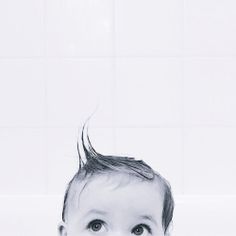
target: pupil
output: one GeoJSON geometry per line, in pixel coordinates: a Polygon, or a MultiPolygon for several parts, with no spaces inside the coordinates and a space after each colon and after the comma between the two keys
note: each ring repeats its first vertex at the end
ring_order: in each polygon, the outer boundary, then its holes
{"type": "Polygon", "coordinates": [[[101,223],[95,223],[92,225],[92,229],[95,231],[96,231],[100,230],[101,226],[101,223]]]}
{"type": "Polygon", "coordinates": [[[136,235],[141,235],[143,232],[143,228],[141,227],[137,227],[135,230],[136,235]]]}

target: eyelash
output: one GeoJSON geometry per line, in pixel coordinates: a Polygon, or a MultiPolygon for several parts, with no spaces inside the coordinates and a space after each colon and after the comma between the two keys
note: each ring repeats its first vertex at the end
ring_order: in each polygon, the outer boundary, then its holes
{"type": "MultiPolygon", "coordinates": [[[[88,229],[92,229],[91,228],[94,223],[101,223],[103,226],[105,223],[105,222],[101,220],[97,219],[93,220],[88,224],[86,228],[88,229]]],[[[150,234],[152,234],[152,230],[151,229],[148,225],[144,224],[139,224],[135,226],[132,230],[132,233],[136,227],[141,226],[145,228],[150,234]]]]}
{"type": "Polygon", "coordinates": [[[138,225],[133,228],[135,228],[139,226],[141,226],[145,228],[150,234],[152,234],[152,230],[151,229],[148,225],[144,224],[138,224],[138,225]]]}
{"type": "Polygon", "coordinates": [[[101,220],[97,219],[93,220],[88,224],[86,228],[89,229],[91,229],[93,224],[96,223],[101,223],[103,226],[105,223],[105,222],[101,220]]]}

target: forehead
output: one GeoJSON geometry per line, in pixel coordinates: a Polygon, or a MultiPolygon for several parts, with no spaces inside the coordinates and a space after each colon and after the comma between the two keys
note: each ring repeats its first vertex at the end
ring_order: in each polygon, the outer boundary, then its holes
{"type": "Polygon", "coordinates": [[[158,181],[153,182],[141,181],[140,179],[123,175],[113,174],[109,175],[99,176],[88,181],[84,186],[79,196],[75,193],[74,206],[71,208],[70,213],[75,216],[79,219],[85,217],[90,212],[96,210],[101,212],[105,212],[109,217],[112,215],[117,215],[126,213],[126,216],[131,218],[135,216],[142,215],[150,215],[160,221],[161,220],[163,205],[163,194],[162,189],[158,181]]]}

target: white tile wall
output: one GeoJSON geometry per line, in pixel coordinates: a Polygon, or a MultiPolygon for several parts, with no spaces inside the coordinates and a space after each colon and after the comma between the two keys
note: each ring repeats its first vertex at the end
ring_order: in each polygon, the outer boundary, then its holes
{"type": "Polygon", "coordinates": [[[71,57],[82,57],[105,56],[111,56],[113,52],[112,48],[113,44],[112,40],[113,38],[113,12],[112,7],[113,1],[107,0],[70,0],[66,1],[60,0],[46,0],[46,12],[45,16],[46,26],[46,52],[48,56],[71,57]]]}
{"type": "Polygon", "coordinates": [[[180,125],[182,118],[182,62],[180,59],[138,58],[117,58],[115,89],[115,120],[117,126],[157,126],[180,125]]]}
{"type": "Polygon", "coordinates": [[[210,58],[192,59],[185,59],[184,70],[184,114],[185,124],[190,125],[236,125],[236,84],[236,59],[216,58],[208,59],[210,58]]]}
{"type": "Polygon", "coordinates": [[[78,134],[78,128],[74,127],[75,128],[63,128],[61,127],[57,128],[49,127],[46,132],[47,132],[47,140],[46,138],[47,147],[47,194],[53,194],[64,193],[68,183],[76,171],[78,166],[76,146],[76,142],[78,134]]]}
{"type": "Polygon", "coordinates": [[[231,0],[221,1],[203,0],[159,1],[125,0],[72,0],[22,1],[11,0],[0,3],[0,144],[0,198],[10,200],[0,215],[0,222],[4,223],[5,227],[0,227],[2,235],[42,235],[42,227],[38,228],[35,221],[29,225],[16,214],[24,212],[31,219],[37,211],[48,227],[48,235],[56,235],[56,231],[48,226],[50,221],[45,221],[44,215],[55,219],[53,211],[58,212],[57,200],[52,198],[50,204],[40,200],[40,212],[36,210],[37,204],[27,195],[36,194],[63,194],[67,183],[76,169],[76,141],[78,137],[78,129],[91,114],[96,111],[91,120],[91,139],[98,151],[105,154],[125,154],[143,159],[170,181],[175,194],[182,194],[180,204],[177,203],[175,235],[198,235],[231,236],[234,232],[232,219],[235,219],[235,186],[236,96],[235,67],[236,63],[235,2],[231,0]],[[30,212],[24,210],[24,204],[19,204],[20,199],[29,203],[30,212]],[[18,194],[26,194],[26,200],[20,198],[18,194]],[[188,199],[189,194],[194,194],[193,198],[188,199]],[[211,194],[206,201],[205,194],[211,194]],[[15,228],[19,229],[18,234],[14,233],[15,228]],[[226,198],[222,195],[233,195],[226,198]]]}
{"type": "Polygon", "coordinates": [[[21,128],[16,127],[10,128],[0,128],[0,141],[1,145],[0,152],[0,194],[46,194],[47,168],[46,164],[47,164],[45,148],[45,136],[44,129],[38,128],[21,128]]]}
{"type": "Polygon", "coordinates": [[[141,0],[120,0],[115,2],[115,18],[116,50],[117,55],[124,56],[174,56],[181,55],[183,51],[183,0],[178,1],[170,0],[166,1],[162,0],[158,1],[152,0],[147,1],[141,0]]]}
{"type": "Polygon", "coordinates": [[[0,28],[1,32],[0,41],[0,58],[11,57],[11,58],[18,57],[36,57],[43,56],[44,52],[44,48],[43,44],[44,40],[43,29],[44,31],[43,24],[43,0],[24,0],[20,1],[14,0],[10,0],[6,1],[0,1],[0,28]]]}
{"type": "Polygon", "coordinates": [[[45,123],[46,113],[45,105],[46,101],[45,92],[46,92],[45,85],[45,80],[43,76],[43,64],[42,60],[33,60],[29,59],[23,60],[18,59],[14,60],[0,60],[0,84],[1,82],[0,91],[0,126],[41,126],[45,123]]]}
{"type": "Polygon", "coordinates": [[[235,160],[236,152],[235,148],[236,138],[236,127],[192,127],[185,129],[184,144],[184,192],[187,194],[236,194],[235,181],[236,178],[235,173],[235,160]]]}
{"type": "Polygon", "coordinates": [[[112,77],[112,65],[110,60],[104,59],[77,59],[75,60],[71,59],[65,60],[53,59],[47,61],[46,71],[47,87],[47,124],[51,126],[80,126],[91,114],[95,112],[94,117],[90,122],[96,126],[110,126],[113,121],[112,114],[113,99],[112,88],[113,84],[112,77]]]}
{"type": "Polygon", "coordinates": [[[189,0],[185,0],[184,16],[184,47],[185,55],[192,56],[231,56],[236,54],[236,47],[235,43],[236,37],[235,12],[236,3],[232,0],[220,1],[209,0],[205,1],[203,0],[197,1],[189,0]]]}

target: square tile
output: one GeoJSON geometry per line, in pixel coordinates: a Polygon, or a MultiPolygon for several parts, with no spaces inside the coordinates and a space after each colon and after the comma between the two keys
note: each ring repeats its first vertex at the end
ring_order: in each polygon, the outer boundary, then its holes
{"type": "Polygon", "coordinates": [[[78,127],[82,125],[88,117],[94,113],[90,123],[95,126],[111,126],[113,123],[113,84],[112,77],[113,79],[112,65],[110,61],[105,59],[92,59],[84,60],[49,60],[47,64],[47,70],[46,74],[47,82],[47,124],[50,126],[69,126],[78,127]]]}
{"type": "Polygon", "coordinates": [[[197,127],[185,128],[184,145],[184,192],[187,194],[236,194],[235,183],[236,176],[235,167],[235,158],[236,152],[235,148],[236,136],[236,127],[197,127]]]}
{"type": "Polygon", "coordinates": [[[189,0],[185,0],[184,16],[184,47],[185,55],[210,56],[231,56],[236,54],[236,24],[235,26],[236,17],[234,9],[235,9],[236,5],[235,1],[231,0],[223,1],[205,0],[195,1],[189,0]]]}
{"type": "Polygon", "coordinates": [[[70,0],[66,1],[60,0],[47,0],[46,5],[46,52],[48,56],[70,57],[105,56],[111,56],[113,52],[113,15],[112,1],[106,0],[97,1],[95,0],[82,0],[84,1],[70,0]]]}
{"type": "Polygon", "coordinates": [[[183,1],[176,1],[172,0],[166,1],[159,1],[151,0],[147,1],[139,0],[120,0],[115,2],[115,10],[116,8],[115,17],[116,51],[117,55],[124,56],[135,56],[139,55],[160,56],[178,56],[182,54],[183,50],[183,1]]]}
{"type": "Polygon", "coordinates": [[[181,128],[148,128],[116,128],[116,151],[117,155],[133,157],[136,159],[141,159],[162,175],[165,178],[169,181],[173,190],[173,193],[178,194],[182,193],[183,181],[182,177],[183,175],[183,158],[182,132],[181,128]]]}
{"type": "Polygon", "coordinates": [[[46,191],[46,178],[47,176],[45,143],[45,134],[43,129],[39,128],[0,128],[0,139],[1,145],[0,154],[1,158],[0,163],[0,186],[1,184],[0,194],[44,194],[46,191]]]}
{"type": "Polygon", "coordinates": [[[43,22],[43,0],[24,0],[20,1],[14,0],[10,0],[6,1],[0,1],[0,27],[1,31],[0,44],[0,57],[38,57],[44,55],[44,37],[43,33],[44,29],[43,22]]]}
{"type": "Polygon", "coordinates": [[[235,81],[236,74],[235,68],[236,66],[236,60],[230,59],[186,59],[184,66],[184,120],[185,124],[190,125],[236,125],[236,119],[236,79],[235,81]]]}
{"type": "Polygon", "coordinates": [[[183,113],[182,108],[182,92],[183,84],[182,61],[178,59],[167,59],[145,58],[121,58],[117,60],[115,92],[115,116],[116,126],[146,126],[179,125],[182,121],[182,117],[183,113]]]}
{"type": "Polygon", "coordinates": [[[40,60],[20,60],[0,60],[0,76],[1,80],[0,93],[0,105],[1,109],[0,124],[2,126],[41,126],[45,124],[45,103],[46,99],[45,94],[45,82],[43,74],[43,62],[40,60]]]}

